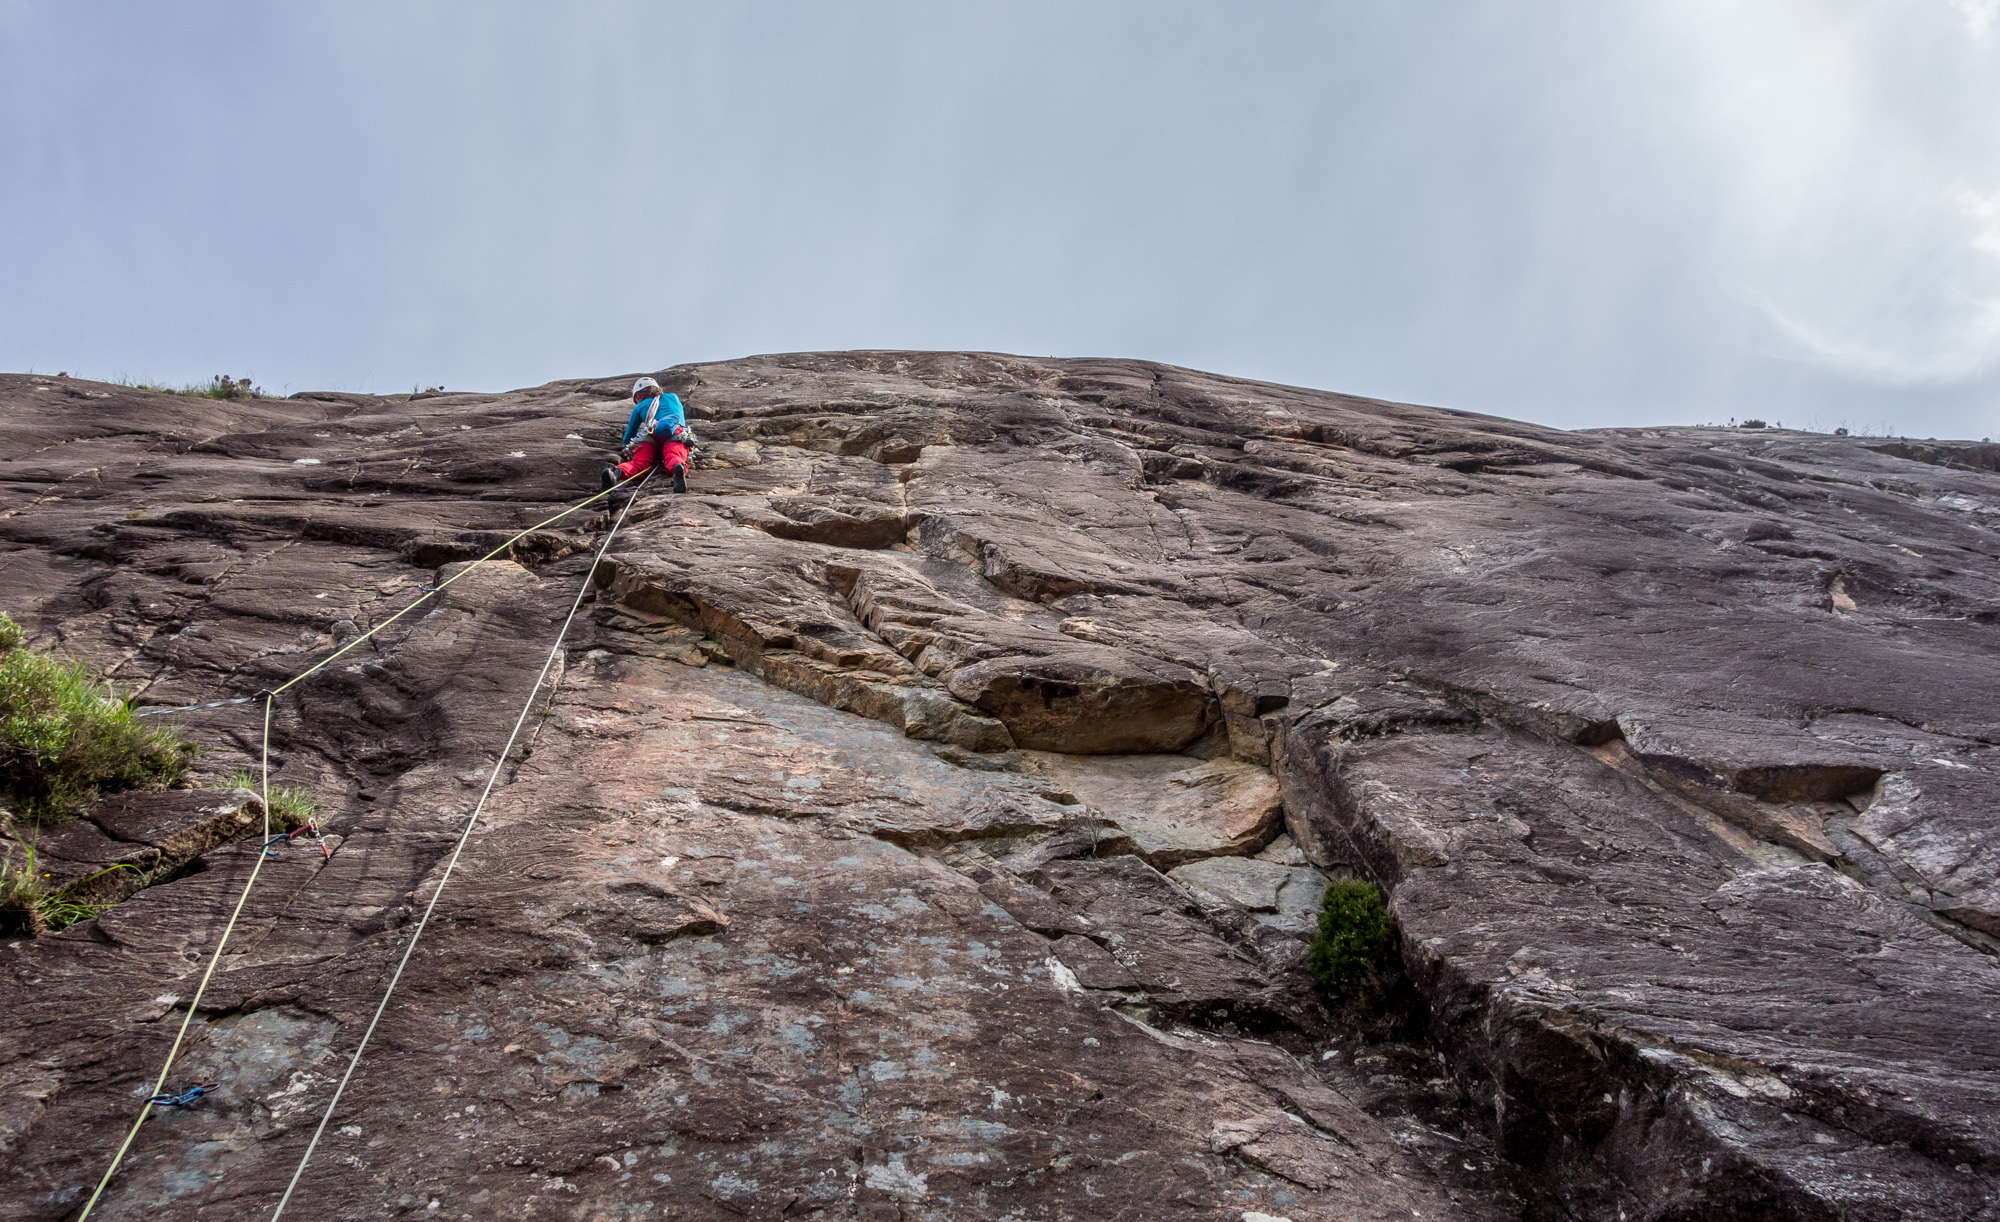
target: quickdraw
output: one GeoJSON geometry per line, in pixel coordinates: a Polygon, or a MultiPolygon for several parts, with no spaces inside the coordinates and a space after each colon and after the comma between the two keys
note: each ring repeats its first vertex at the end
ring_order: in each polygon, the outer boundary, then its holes
{"type": "Polygon", "coordinates": [[[266,858],[278,858],[280,849],[302,835],[318,842],[324,858],[330,860],[332,851],[330,846],[323,841],[316,819],[310,819],[299,827],[285,833],[266,839],[264,846],[264,854],[266,858]]]}
{"type": "Polygon", "coordinates": [[[186,1109],[206,1095],[217,1090],[219,1083],[206,1083],[191,1088],[177,1095],[165,1093],[153,1095],[148,1101],[150,1105],[186,1109]]]}

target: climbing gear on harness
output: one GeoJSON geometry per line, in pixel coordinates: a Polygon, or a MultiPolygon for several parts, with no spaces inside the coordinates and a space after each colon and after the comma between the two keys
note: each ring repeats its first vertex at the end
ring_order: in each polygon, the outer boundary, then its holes
{"type": "Polygon", "coordinates": [[[219,1089],[217,1083],[208,1083],[196,1086],[178,1095],[163,1093],[153,1095],[147,1102],[151,1105],[187,1109],[204,1096],[219,1089]]]}
{"type": "MultiPolygon", "coordinates": [[[[372,1017],[357,1046],[284,1193],[273,1212],[270,1222],[278,1222],[314,1152],[398,985],[472,833],[556,659],[593,576],[636,499],[636,491],[607,533],[578,589],[577,594],[539,674],[529,692],[502,751],[496,757],[485,788],[466,821],[453,850],[372,1017]]],[[[651,474],[640,476],[640,489],[651,474]]]]}
{"type": "MultiPolygon", "coordinates": [[[[269,688],[253,696],[248,696],[248,700],[264,699],[264,732],[260,746],[262,757],[258,779],[258,796],[264,800],[264,832],[267,847],[270,842],[270,711],[280,695],[330,666],[369,638],[421,606],[431,598],[467,574],[545,526],[551,526],[607,497],[609,492],[599,492],[539,522],[523,530],[496,548],[436,584],[436,589],[421,585],[422,592],[408,604],[369,630],[349,640],[339,648],[274,688],[269,688]]],[[[230,934],[236,933],[236,925],[250,899],[250,892],[256,889],[258,874],[268,859],[260,851],[250,865],[250,878],[244,879],[244,889],[236,898],[236,908],[232,908],[227,922],[222,927],[222,933],[208,959],[208,966],[202,969],[202,980],[194,988],[194,996],[188,1000],[188,1011],[180,1019],[180,1030],[174,1033],[174,1040],[166,1052],[166,1062],[160,1063],[160,1074],[152,1086],[157,1095],[166,1085],[166,1077],[174,1068],[174,1058],[180,1057],[180,1048],[188,1036],[188,1024],[194,1021],[194,1014],[202,1005],[202,994],[208,993],[208,984],[216,972],[216,964],[222,963],[222,951],[230,942],[230,934]]],[[[84,1222],[101,1198],[130,1150],[148,1116],[152,1116],[152,1108],[147,1106],[141,1109],[112,1156],[112,1162],[104,1170],[104,1174],[84,1204],[84,1209],[76,1218],[76,1222],[84,1222]]],[[[624,516],[620,515],[619,521],[624,523],[624,516]]],[[[610,536],[606,536],[606,542],[610,542],[610,536]]],[[[596,566],[592,566],[592,572],[596,572],[596,566]]],[[[611,531],[616,533],[616,525],[611,531]]]]}
{"type": "Polygon", "coordinates": [[[686,406],[677,395],[656,389],[650,393],[642,391],[635,395],[634,405],[619,439],[623,445],[650,438],[654,442],[672,440],[676,430],[686,427],[686,406]]]}

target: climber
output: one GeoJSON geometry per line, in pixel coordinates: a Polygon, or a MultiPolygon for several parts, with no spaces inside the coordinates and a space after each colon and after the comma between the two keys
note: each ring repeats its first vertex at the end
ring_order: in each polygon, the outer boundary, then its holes
{"type": "Polygon", "coordinates": [[[690,450],[697,442],[687,425],[684,405],[676,394],[665,392],[654,378],[642,377],[635,382],[632,392],[634,406],[621,442],[628,456],[627,461],[604,468],[600,487],[606,491],[622,481],[642,475],[657,462],[671,477],[675,493],[687,492],[686,476],[690,450]]]}

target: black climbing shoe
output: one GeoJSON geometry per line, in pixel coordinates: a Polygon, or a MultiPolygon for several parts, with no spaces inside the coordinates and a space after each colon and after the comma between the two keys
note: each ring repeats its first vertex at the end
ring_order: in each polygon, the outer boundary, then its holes
{"type": "Polygon", "coordinates": [[[678,493],[685,493],[687,489],[686,469],[685,465],[677,464],[672,468],[673,492],[678,493]]]}
{"type": "Polygon", "coordinates": [[[600,479],[600,491],[608,491],[619,483],[622,478],[616,467],[608,466],[603,469],[600,479]]]}

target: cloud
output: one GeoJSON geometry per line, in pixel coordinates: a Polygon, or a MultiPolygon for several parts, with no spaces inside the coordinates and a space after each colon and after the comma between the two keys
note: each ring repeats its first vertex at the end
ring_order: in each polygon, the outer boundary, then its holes
{"type": "MultiPolygon", "coordinates": [[[[1810,312],[1782,305],[1762,291],[1749,294],[1792,350],[1778,355],[1811,360],[1839,373],[1890,387],[1953,386],[1980,380],[2000,367],[2000,191],[1985,193],[1962,189],[1937,202],[1955,205],[1959,224],[1935,221],[1930,242],[1902,243],[1902,250],[1851,250],[1843,254],[1863,291],[1849,293],[1846,299],[1811,299],[1796,281],[1790,299],[1811,302],[1810,312]]],[[[1807,277],[1804,283],[1819,285],[1818,277],[1807,277]]]]}
{"type": "Polygon", "coordinates": [[[1947,386],[1976,381],[2000,367],[2000,191],[1985,193],[1962,189],[1949,195],[1961,224],[1939,223],[1934,247],[1870,262],[1857,251],[1846,257],[1863,270],[1863,284],[1875,291],[1853,297],[1844,309],[1838,302],[1817,302],[1815,322],[1765,297],[1757,303],[1794,352],[1844,374],[1889,386],[1947,386]],[[1845,312],[1847,320],[1830,322],[1830,317],[1845,312]],[[1997,262],[1978,260],[1980,253],[1997,262]]]}
{"type": "Polygon", "coordinates": [[[2000,0],[1631,0],[1471,6],[1453,23],[1399,0],[1263,7],[1257,20],[1225,20],[1197,0],[1003,6],[784,5],[789,17],[689,0],[610,0],[565,17],[513,0],[463,22],[436,4],[253,6],[203,0],[106,24],[90,5],[0,0],[0,101],[24,120],[0,128],[0,232],[22,235],[8,272],[29,290],[0,297],[0,365],[132,370],[187,381],[224,367],[294,386],[500,385],[754,351],[891,346],[1114,353],[1580,426],[1839,410],[1941,434],[1993,433],[2000,353],[2000,0]],[[104,165],[145,190],[104,191],[104,165]],[[632,268],[645,268],[661,291],[631,293],[632,268]]]}
{"type": "Polygon", "coordinates": [[[1809,364],[1832,376],[1884,388],[1962,387],[1992,374],[2000,364],[2000,192],[1986,190],[2000,147],[1984,117],[2000,106],[1995,46],[1985,33],[2000,15],[2000,0],[1960,0],[1914,13],[1855,0],[1773,0],[1748,12],[1738,5],[1697,0],[1675,11],[1706,34],[1691,64],[1689,94],[1703,130],[1708,173],[1689,194],[1709,199],[1714,225],[1709,261],[1768,329],[1750,342],[1782,360],[1809,364]]]}
{"type": "Polygon", "coordinates": [[[2000,190],[1986,195],[1967,190],[1958,193],[1957,201],[1964,214],[1979,227],[1971,240],[1975,249],[2000,258],[2000,190]]]}
{"type": "Polygon", "coordinates": [[[1991,31],[1996,19],[2000,17],[2000,0],[1951,0],[1952,5],[1960,12],[1972,37],[1977,40],[1984,40],[1991,31]]]}
{"type": "Polygon", "coordinates": [[[1829,334],[1767,302],[1760,303],[1764,313],[1792,349],[1775,355],[1797,359],[1802,357],[1851,377],[1891,387],[1947,387],[1975,381],[2000,366],[2000,299],[1969,304],[1956,331],[1924,349],[1910,345],[1885,346],[1863,333],[1829,334]]]}

